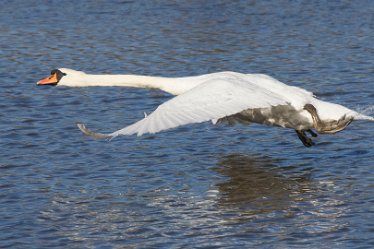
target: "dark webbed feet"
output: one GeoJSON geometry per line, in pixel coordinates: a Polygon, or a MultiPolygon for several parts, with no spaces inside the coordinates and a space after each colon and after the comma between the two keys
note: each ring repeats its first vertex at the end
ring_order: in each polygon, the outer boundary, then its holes
{"type": "MultiPolygon", "coordinates": [[[[313,120],[313,125],[316,131],[321,134],[325,133],[326,134],[332,134],[343,130],[353,121],[353,117],[348,117],[345,115],[338,120],[327,121],[323,121],[321,120],[315,107],[311,104],[305,104],[304,109],[308,111],[311,115],[313,120]]],[[[311,132],[312,136],[314,135],[311,132]]]]}
{"type": "MultiPolygon", "coordinates": [[[[309,112],[313,120],[313,127],[316,131],[317,133],[324,134],[332,134],[343,130],[351,123],[353,119],[352,117],[348,117],[345,115],[340,118],[341,119],[335,120],[326,120],[322,121],[318,114],[317,109],[311,104],[306,104],[304,107],[305,110],[309,112]]],[[[300,140],[303,142],[304,146],[309,147],[313,145],[314,145],[314,143],[311,138],[307,137],[306,132],[310,133],[311,136],[316,137],[318,137],[316,133],[310,129],[306,130],[296,130],[296,132],[300,140]]]]}
{"type": "MultiPolygon", "coordinates": [[[[295,130],[299,138],[306,147],[310,147],[314,145],[316,144],[312,141],[312,139],[307,136],[304,130],[295,130]]],[[[309,130],[306,130],[313,135],[314,134],[316,135],[313,131],[309,130]]]]}

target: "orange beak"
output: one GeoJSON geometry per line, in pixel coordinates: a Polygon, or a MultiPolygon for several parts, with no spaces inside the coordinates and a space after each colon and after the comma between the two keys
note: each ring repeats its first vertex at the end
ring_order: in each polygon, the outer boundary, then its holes
{"type": "Polygon", "coordinates": [[[37,85],[54,85],[58,83],[57,74],[58,73],[54,73],[50,75],[50,76],[43,79],[37,82],[37,85]]]}

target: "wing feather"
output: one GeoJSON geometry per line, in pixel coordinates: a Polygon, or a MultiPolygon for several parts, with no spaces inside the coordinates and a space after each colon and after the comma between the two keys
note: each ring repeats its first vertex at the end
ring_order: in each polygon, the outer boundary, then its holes
{"type": "Polygon", "coordinates": [[[223,78],[208,81],[162,104],[153,112],[140,121],[107,135],[95,133],[87,129],[82,123],[77,126],[86,134],[94,137],[101,138],[105,136],[112,138],[121,135],[129,135],[136,134],[140,136],[146,133],[153,133],[191,123],[199,123],[211,120],[215,120],[238,113],[249,108],[264,108],[274,106],[287,104],[287,100],[278,94],[251,82],[235,78],[223,78]]]}

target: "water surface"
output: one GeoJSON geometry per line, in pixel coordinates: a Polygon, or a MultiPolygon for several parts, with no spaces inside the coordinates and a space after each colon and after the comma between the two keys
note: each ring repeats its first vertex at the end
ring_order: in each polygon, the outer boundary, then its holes
{"type": "Polygon", "coordinates": [[[114,131],[141,118],[144,111],[148,112],[172,97],[165,93],[143,89],[93,87],[89,88],[37,87],[34,83],[56,67],[68,67],[92,73],[125,73],[170,76],[187,76],[229,70],[247,73],[266,73],[282,81],[315,92],[319,97],[373,115],[374,37],[374,1],[321,1],[317,3],[308,1],[187,1],[0,1],[1,58],[0,68],[0,248],[202,248],[374,248],[374,186],[373,182],[374,158],[373,123],[355,122],[340,134],[319,136],[316,147],[304,148],[292,130],[253,125],[249,126],[214,126],[209,123],[192,125],[141,137],[121,137],[110,142],[93,140],[83,136],[75,126],[75,122],[85,122],[93,129],[103,132],[114,131]]]}

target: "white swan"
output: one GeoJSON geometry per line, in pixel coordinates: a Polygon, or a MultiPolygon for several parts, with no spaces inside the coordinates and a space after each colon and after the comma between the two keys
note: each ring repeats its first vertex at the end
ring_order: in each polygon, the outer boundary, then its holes
{"type": "Polygon", "coordinates": [[[314,97],[312,93],[300,88],[287,85],[269,76],[262,74],[245,74],[233,72],[222,72],[198,76],[179,78],[170,78],[128,75],[92,75],[69,69],[60,68],[52,71],[51,76],[38,82],[37,85],[61,85],[74,87],[95,86],[122,86],[148,88],[157,88],[177,96],[159,106],[156,110],[139,121],[122,129],[109,134],[96,133],[91,131],[83,124],[77,125],[84,134],[97,138],[113,138],[120,135],[129,135],[136,134],[140,136],[146,133],[153,133],[191,123],[198,123],[208,121],[215,123],[221,122],[236,123],[257,123],[295,129],[300,140],[308,147],[314,145],[313,140],[306,135],[307,131],[313,136],[318,136],[312,129],[320,133],[335,133],[344,129],[354,120],[367,120],[374,121],[374,118],[359,113],[340,105],[320,100],[314,97]]]}

